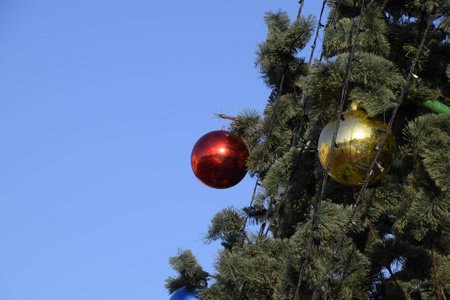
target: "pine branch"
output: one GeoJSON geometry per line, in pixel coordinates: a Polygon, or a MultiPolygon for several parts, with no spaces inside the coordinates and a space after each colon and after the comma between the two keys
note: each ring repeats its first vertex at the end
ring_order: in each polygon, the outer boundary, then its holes
{"type": "Polygon", "coordinates": [[[354,207],[346,225],[345,226],[341,234],[340,238],[333,251],[327,263],[327,265],[317,286],[312,296],[312,300],[316,299],[322,286],[324,280],[327,275],[330,271],[334,260],[341,246],[350,224],[353,222],[353,217],[368,185],[370,177],[371,177],[373,168],[377,162],[387,138],[388,134],[391,129],[397,112],[406,94],[408,88],[416,65],[418,61],[426,40],[427,34],[431,27],[435,18],[435,12],[437,8],[438,4],[436,2],[433,8],[432,16],[429,20],[420,45],[415,59],[412,64],[405,83],[400,96],[398,100],[398,104],[395,108],[388,125],[387,131],[384,136],[381,143],[368,171],[365,181],[358,194],[358,196],[355,202],[354,207]]]}
{"type": "MultiPolygon", "coordinates": [[[[332,160],[335,148],[332,146],[329,159],[322,183],[321,191],[316,200],[316,204],[314,207],[314,211],[312,223],[313,223],[311,230],[308,236],[308,240],[307,245],[303,259],[303,263],[300,269],[299,277],[293,300],[297,300],[306,266],[309,262],[314,233],[318,228],[319,221],[320,217],[319,214],[321,202],[324,196],[332,160]]],[[[360,31],[359,29],[361,26],[365,10],[363,5],[361,8],[360,18],[355,30],[355,37],[353,45],[348,58],[347,71],[341,93],[341,98],[339,110],[337,116],[337,120],[333,135],[331,144],[335,146],[339,127],[342,113],[343,113],[344,104],[348,91],[348,87],[352,64],[353,60],[353,56],[356,51],[356,49],[360,31]]],[[[315,298],[315,292],[312,297],[315,298]]],[[[321,281],[318,287],[321,286],[321,281]]],[[[351,34],[349,38],[351,39],[351,34]]]]}
{"type": "MultiPolygon", "coordinates": [[[[214,113],[214,115],[220,118],[225,119],[231,120],[235,122],[239,122],[239,119],[235,117],[230,116],[223,114],[214,113]]],[[[258,124],[254,125],[259,128],[262,128],[262,126],[258,124]]]]}
{"type": "MultiPolygon", "coordinates": [[[[283,72],[283,73],[279,87],[279,91],[276,98],[272,116],[271,115],[271,120],[268,134],[267,135],[264,145],[263,151],[260,164],[260,169],[258,173],[253,192],[250,204],[252,207],[256,194],[257,187],[259,184],[261,173],[262,164],[264,163],[265,157],[267,152],[270,139],[275,123],[273,119],[274,119],[279,106],[279,98],[282,94],[283,82],[284,84],[285,77],[285,73],[287,66],[286,66],[283,72]]],[[[246,225],[245,221],[244,226],[244,230],[246,225]]]]}
{"type": "Polygon", "coordinates": [[[432,241],[431,248],[432,258],[433,268],[435,280],[435,284],[437,300],[441,300],[440,288],[439,281],[439,275],[437,270],[436,259],[435,250],[433,242],[432,241]]]}
{"type": "Polygon", "coordinates": [[[228,119],[233,121],[236,122],[239,120],[235,117],[228,116],[224,114],[220,114],[214,113],[214,115],[223,119],[228,119]]]}

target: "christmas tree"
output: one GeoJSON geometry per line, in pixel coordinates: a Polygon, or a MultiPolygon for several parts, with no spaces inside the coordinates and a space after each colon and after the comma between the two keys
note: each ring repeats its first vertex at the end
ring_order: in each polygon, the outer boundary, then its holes
{"type": "Polygon", "coordinates": [[[450,299],[450,41],[450,1],[406,0],[336,0],[322,2],[329,7],[328,17],[302,16],[302,0],[298,15],[294,21],[283,11],[267,13],[264,18],[268,28],[267,39],[257,45],[256,65],[270,91],[263,115],[248,109],[233,118],[229,129],[246,142],[250,153],[247,163],[248,172],[256,181],[255,192],[247,207],[237,208],[230,206],[217,213],[208,229],[205,242],[220,240],[223,246],[218,255],[213,275],[205,272],[188,249],[169,259],[179,276],[167,279],[166,287],[172,292],[186,286],[207,286],[197,295],[202,299],[253,299],[450,299]],[[351,105],[357,106],[362,124],[360,129],[368,127],[371,133],[362,139],[356,132],[346,133],[350,118],[344,113],[351,105]],[[312,40],[314,51],[318,35],[324,38],[319,59],[300,57],[299,52],[312,40]],[[319,139],[329,121],[332,129],[327,143],[319,144],[319,139]],[[344,141],[339,140],[340,133],[352,136],[344,141]],[[256,225],[257,230],[249,230],[249,224],[256,225]],[[395,146],[389,139],[390,134],[395,138],[395,146]],[[375,174],[382,174],[374,182],[375,174]]]}

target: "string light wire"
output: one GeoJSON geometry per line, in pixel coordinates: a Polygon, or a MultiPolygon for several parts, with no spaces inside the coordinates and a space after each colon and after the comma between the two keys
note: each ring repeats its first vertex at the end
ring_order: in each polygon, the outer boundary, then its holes
{"type": "MultiPolygon", "coordinates": [[[[325,171],[320,194],[316,198],[315,205],[313,209],[312,227],[307,239],[307,244],[303,258],[303,262],[300,269],[299,276],[293,299],[296,300],[298,299],[302,281],[306,267],[309,262],[314,234],[319,227],[321,202],[324,196],[326,186],[328,179],[335,147],[331,147],[329,160],[325,171]]],[[[355,34],[351,50],[350,51],[347,64],[347,68],[343,86],[341,92],[341,96],[339,110],[337,115],[337,119],[332,139],[332,145],[336,145],[336,140],[341,118],[343,112],[344,106],[348,91],[349,82],[354,54],[356,50],[359,39],[360,29],[365,13],[365,6],[363,1],[359,18],[359,20],[355,29],[355,34]]],[[[370,0],[369,4],[374,1],[370,0]]],[[[352,37],[350,33],[350,41],[352,37]]]]}
{"type": "Polygon", "coordinates": [[[327,263],[326,267],[318,284],[313,294],[311,299],[315,300],[320,293],[325,278],[330,271],[336,256],[341,246],[350,225],[353,221],[353,217],[364,194],[367,188],[372,171],[375,166],[387,139],[389,132],[392,128],[396,114],[405,96],[412,78],[414,71],[427,38],[427,35],[436,17],[435,13],[438,6],[436,2],[431,13],[432,17],[428,21],[427,27],[424,33],[415,58],[411,66],[399,98],[397,100],[397,104],[394,109],[389,122],[385,133],[380,144],[378,146],[378,150],[368,170],[366,178],[363,185],[360,190],[356,199],[351,213],[342,231],[338,241],[327,263]]]}
{"type": "MultiPolygon", "coordinates": [[[[289,178],[287,186],[285,188],[281,198],[278,202],[276,206],[275,211],[269,221],[268,220],[270,212],[271,203],[269,203],[269,209],[267,210],[261,225],[258,236],[258,241],[267,237],[270,229],[269,225],[264,233],[264,230],[267,224],[267,223],[272,224],[274,219],[277,217],[282,205],[286,200],[288,194],[289,184],[292,180],[295,174],[295,170],[298,170],[298,165],[303,154],[309,147],[309,143],[306,139],[303,145],[301,145],[299,153],[294,167],[289,178]]],[[[312,63],[312,59],[316,46],[316,44],[321,26],[320,25],[322,20],[324,8],[328,0],[324,0],[323,3],[319,18],[315,36],[311,49],[310,60],[309,58],[308,67],[310,67],[312,63]]],[[[289,150],[295,145],[295,141],[298,137],[299,131],[298,129],[294,134],[289,150]]],[[[300,5],[297,17],[297,20],[299,20],[301,16],[302,9],[304,4],[303,0],[299,1],[300,5]]],[[[300,104],[305,102],[305,93],[302,93],[302,98],[300,104]]],[[[334,17],[332,21],[334,23],[334,17]]]]}

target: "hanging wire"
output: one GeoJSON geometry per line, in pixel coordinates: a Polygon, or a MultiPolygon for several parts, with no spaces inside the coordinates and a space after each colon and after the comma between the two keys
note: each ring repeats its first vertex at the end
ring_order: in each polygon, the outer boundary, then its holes
{"type": "MultiPolygon", "coordinates": [[[[306,139],[301,147],[295,165],[291,174],[288,181],[288,184],[284,190],[281,198],[278,202],[274,212],[269,221],[270,209],[272,202],[272,200],[269,204],[269,209],[267,210],[261,225],[258,236],[258,241],[267,237],[270,229],[269,225],[264,233],[267,223],[272,224],[274,219],[278,216],[281,207],[286,200],[288,195],[289,184],[292,180],[294,176],[300,162],[300,158],[303,154],[309,147],[310,142],[306,139]]],[[[319,34],[320,28],[324,26],[321,23],[325,6],[328,1],[324,0],[321,10],[318,22],[318,25],[313,43],[311,50],[310,58],[308,63],[308,67],[311,67],[312,60],[316,46],[316,44],[319,34]]],[[[295,145],[295,140],[298,138],[299,130],[295,132],[295,133],[288,151],[295,145]]],[[[301,0],[299,2],[300,5],[297,17],[297,21],[301,16],[301,12],[305,1],[301,0]]],[[[305,93],[302,93],[302,98],[300,103],[305,103],[305,93]]]]}
{"type": "MultiPolygon", "coordinates": [[[[339,8],[340,4],[340,0],[337,0],[337,2],[335,2],[336,5],[334,10],[331,22],[328,23],[327,26],[335,26],[335,22],[337,17],[337,12],[339,8]]],[[[323,48],[322,46],[322,49],[319,61],[322,61],[324,53],[323,48]]]]}
{"type": "MultiPolygon", "coordinates": [[[[268,133],[265,142],[260,163],[259,167],[259,171],[257,177],[253,191],[250,203],[250,207],[252,207],[256,196],[257,187],[258,187],[260,180],[262,168],[268,148],[268,145],[270,140],[271,134],[275,124],[274,119],[276,115],[278,108],[279,101],[278,101],[282,93],[284,81],[285,79],[285,73],[287,66],[283,69],[283,73],[281,79],[277,96],[275,100],[275,104],[274,106],[272,115],[270,119],[271,121],[268,133]]],[[[245,232],[246,225],[248,221],[248,214],[247,214],[244,220],[243,225],[241,229],[241,232],[245,232]]]]}
{"type": "MultiPolygon", "coordinates": [[[[298,167],[300,162],[300,158],[305,152],[309,147],[310,143],[306,142],[299,151],[296,161],[295,165],[288,181],[288,185],[284,190],[282,197],[279,201],[271,218],[269,222],[269,224],[273,224],[274,220],[278,215],[281,208],[282,204],[286,201],[288,194],[289,183],[293,181],[292,180],[298,167]]],[[[259,239],[263,239],[267,237],[270,230],[270,226],[268,226],[264,234],[263,232],[264,228],[262,225],[260,231],[259,235],[259,239]]],[[[268,214],[266,211],[266,217],[263,223],[265,227],[267,220],[268,214]]]]}
{"type": "MultiPolygon", "coordinates": [[[[261,171],[264,161],[268,146],[270,136],[274,126],[274,122],[273,119],[275,118],[278,107],[278,100],[282,93],[282,87],[284,82],[285,76],[286,71],[290,71],[289,70],[288,66],[285,66],[279,87],[279,92],[275,101],[276,102],[274,108],[273,113],[271,117],[271,121],[272,120],[268,135],[267,135],[263,151],[263,153],[260,165],[260,170],[261,171]]],[[[270,212],[271,203],[270,202],[267,210],[261,225],[258,236],[258,241],[262,236],[267,237],[268,232],[265,234],[263,234],[270,212]]],[[[260,178],[260,171],[258,172],[250,203],[250,208],[253,205],[256,195],[257,188],[259,184],[260,178]]],[[[301,17],[303,7],[305,0],[299,0],[298,4],[300,4],[296,20],[298,21],[301,17]]],[[[276,211],[278,212],[281,205],[286,197],[284,194],[282,198],[279,202],[276,211]]],[[[248,214],[244,221],[243,228],[240,229],[244,233],[248,219],[248,214]]],[[[293,144],[291,142],[291,147],[293,144]]],[[[323,1],[326,3],[326,0],[323,1]]],[[[295,137],[292,139],[295,140],[295,137]]],[[[317,40],[317,34],[316,37],[317,40]]]]}
{"type": "Polygon", "coordinates": [[[321,23],[321,21],[322,17],[327,0],[324,0],[322,6],[320,14],[317,28],[314,41],[313,43],[311,52],[308,64],[309,67],[311,65],[314,53],[316,47],[316,43],[319,35],[320,28],[325,26],[321,23]]]}
{"type": "Polygon", "coordinates": [[[375,166],[387,139],[389,131],[391,130],[397,112],[405,96],[412,78],[414,70],[418,61],[423,48],[426,41],[428,32],[433,24],[436,17],[435,13],[439,4],[435,3],[431,13],[432,17],[428,21],[427,27],[424,33],[415,58],[411,66],[404,85],[402,89],[400,97],[395,101],[397,105],[394,109],[386,130],[381,142],[378,146],[378,150],[370,166],[364,183],[359,192],[354,204],[353,209],[342,231],[338,241],[327,263],[326,267],[318,284],[313,294],[311,299],[314,300],[318,297],[324,281],[331,269],[336,256],[341,246],[350,225],[353,221],[353,217],[364,194],[367,188],[372,171],[375,166]]]}
{"type": "Polygon", "coordinates": [[[302,11],[304,3],[304,0],[299,0],[298,4],[299,3],[300,4],[297,16],[297,20],[299,20],[301,16],[302,11]]]}
{"type": "MultiPolygon", "coordinates": [[[[316,204],[313,210],[312,227],[307,240],[307,244],[302,265],[300,269],[298,282],[295,291],[293,299],[297,300],[299,295],[301,284],[305,270],[310,258],[311,250],[315,231],[319,228],[320,212],[321,202],[324,196],[330,169],[335,147],[331,147],[329,160],[325,171],[320,194],[316,198],[316,204]]],[[[364,0],[361,9],[359,21],[355,29],[355,34],[353,43],[349,54],[344,82],[341,93],[341,98],[339,110],[331,144],[335,146],[340,123],[342,112],[343,114],[344,104],[347,96],[350,76],[354,54],[356,50],[359,39],[360,29],[365,12],[364,0]]],[[[373,2],[375,0],[371,0],[369,4],[373,2]]],[[[352,37],[350,34],[350,41],[352,37]]]]}
{"type": "MultiPolygon", "coordinates": [[[[250,203],[250,207],[253,205],[256,195],[257,188],[259,184],[260,178],[260,174],[264,160],[266,154],[271,133],[273,129],[274,125],[274,119],[276,115],[278,107],[279,99],[282,93],[282,89],[285,78],[285,73],[289,70],[288,66],[285,66],[279,87],[279,91],[275,100],[275,104],[272,116],[271,117],[271,124],[265,143],[261,160],[260,166],[257,178],[250,203]]],[[[269,218],[272,202],[271,200],[263,220],[261,224],[260,229],[258,235],[258,241],[261,241],[262,239],[267,237],[270,227],[267,227],[267,230],[264,234],[264,230],[269,218]]],[[[287,197],[288,193],[287,194],[288,187],[286,187],[282,197],[278,202],[275,212],[270,220],[269,224],[273,222],[273,220],[278,214],[282,204],[283,204],[287,197]]],[[[304,0],[299,0],[298,4],[300,4],[297,16],[297,21],[301,18],[301,14],[304,4],[304,0]]],[[[300,160],[299,158],[302,154],[308,147],[310,143],[306,143],[302,148],[297,159],[296,167],[300,160]]],[[[247,281],[245,281],[241,289],[239,300],[243,297],[247,283],[247,281]]],[[[290,149],[295,145],[295,141],[297,137],[298,131],[294,135],[289,148],[290,149]]],[[[241,232],[245,232],[246,225],[248,221],[248,215],[246,215],[241,232]]],[[[312,58],[313,54],[318,36],[318,32],[316,32],[314,43],[312,49],[311,56],[312,58]]],[[[319,24],[320,24],[325,4],[326,4],[327,0],[324,0],[319,20],[319,24]]],[[[294,169],[290,176],[288,183],[291,182],[297,168],[294,169]]],[[[310,66],[312,59],[310,59],[308,66],[310,66]]],[[[304,96],[303,92],[302,99],[304,96]]]]}
{"type": "MultiPolygon", "coordinates": [[[[258,240],[261,240],[267,237],[269,232],[270,228],[270,224],[273,224],[274,219],[278,216],[280,210],[283,203],[287,200],[289,185],[293,178],[300,162],[300,158],[303,154],[309,147],[310,142],[306,142],[301,148],[298,154],[295,165],[292,169],[292,171],[287,182],[287,186],[283,190],[281,199],[279,200],[277,204],[274,212],[269,221],[270,208],[273,201],[269,204],[269,208],[266,212],[265,216],[262,222],[258,235],[258,240]],[[268,223],[269,225],[267,228],[265,228],[268,223]]],[[[299,132],[298,130],[294,135],[292,139],[291,144],[288,151],[295,145],[295,141],[299,132]]]]}
{"type": "MultiPolygon", "coordinates": [[[[279,99],[282,93],[283,89],[283,85],[284,83],[287,66],[283,67],[283,73],[281,79],[277,96],[275,100],[275,104],[274,106],[272,115],[270,119],[271,121],[270,127],[266,138],[260,163],[258,175],[255,184],[252,196],[250,203],[251,208],[255,199],[257,188],[259,184],[260,179],[260,175],[264,161],[270,139],[271,134],[274,127],[274,119],[276,115],[278,109],[279,99]]],[[[246,236],[245,231],[249,216],[249,214],[246,214],[243,224],[240,230],[248,242],[251,243],[251,242],[246,236]]],[[[248,281],[244,281],[239,294],[239,299],[244,299],[245,292],[248,281]]],[[[241,247],[244,242],[242,238],[241,247]]]]}
{"type": "MultiPolygon", "coordinates": [[[[259,170],[253,191],[249,207],[252,207],[256,197],[256,192],[260,181],[262,167],[268,149],[268,145],[270,140],[271,134],[275,124],[274,119],[278,110],[279,103],[279,99],[282,94],[284,81],[286,76],[286,72],[289,72],[289,66],[285,65],[282,72],[282,76],[280,81],[279,88],[275,102],[272,115],[270,119],[271,121],[270,127],[266,138],[260,163],[259,170]]],[[[260,228],[260,233],[263,231],[270,211],[270,204],[266,213],[264,219],[260,228]]],[[[245,236],[245,231],[249,216],[250,215],[246,214],[243,224],[240,230],[245,236]]],[[[242,299],[244,297],[247,281],[245,281],[242,287],[240,292],[239,299],[242,299]]],[[[304,0],[299,0],[300,5],[297,16],[297,20],[299,20],[301,16],[301,12],[304,4],[304,0]]],[[[262,239],[258,238],[258,242],[262,239]]],[[[260,236],[261,234],[257,235],[260,236]]]]}

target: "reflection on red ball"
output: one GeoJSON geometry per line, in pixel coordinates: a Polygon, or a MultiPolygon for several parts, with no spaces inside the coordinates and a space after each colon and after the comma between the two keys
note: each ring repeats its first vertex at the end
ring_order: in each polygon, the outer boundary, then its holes
{"type": "Polygon", "coordinates": [[[246,144],[237,136],[229,131],[219,130],[207,133],[198,140],[194,146],[191,156],[191,163],[192,169],[195,175],[201,182],[210,187],[219,189],[223,189],[231,187],[237,184],[245,177],[246,171],[246,162],[249,154],[246,144]]]}

